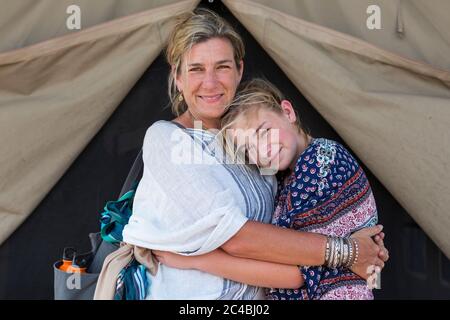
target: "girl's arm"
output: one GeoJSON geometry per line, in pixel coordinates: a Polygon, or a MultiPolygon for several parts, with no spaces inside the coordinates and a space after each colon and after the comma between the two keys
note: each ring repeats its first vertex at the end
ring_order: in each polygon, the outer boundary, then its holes
{"type": "Polygon", "coordinates": [[[288,265],[243,258],[235,257],[228,254],[220,249],[218,249],[206,254],[195,256],[184,256],[173,253],[154,250],[152,251],[159,261],[165,265],[173,268],[184,269],[195,269],[238,282],[260,287],[273,288],[297,289],[303,285],[303,278],[298,267],[293,265],[288,265]]]}

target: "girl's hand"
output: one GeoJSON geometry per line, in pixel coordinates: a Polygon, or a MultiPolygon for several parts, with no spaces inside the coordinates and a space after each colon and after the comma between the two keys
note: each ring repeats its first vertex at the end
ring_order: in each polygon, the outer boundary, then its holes
{"type": "Polygon", "coordinates": [[[199,256],[185,256],[166,251],[152,250],[153,254],[159,262],[167,266],[172,268],[183,269],[196,269],[196,262],[199,258],[199,256]]]}
{"type": "Polygon", "coordinates": [[[388,252],[384,247],[384,241],[383,243],[384,233],[381,237],[382,225],[376,225],[378,226],[363,229],[354,233],[351,237],[357,240],[359,251],[359,255],[357,263],[351,268],[352,271],[364,279],[366,279],[370,276],[374,269],[374,267],[384,268],[384,262],[388,260],[389,256],[388,252]],[[376,237],[378,241],[374,241],[372,237],[376,237]]]}

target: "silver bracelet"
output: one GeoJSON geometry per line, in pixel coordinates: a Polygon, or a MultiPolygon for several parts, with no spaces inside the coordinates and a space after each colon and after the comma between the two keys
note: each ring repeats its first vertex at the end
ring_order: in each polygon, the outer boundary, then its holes
{"type": "Polygon", "coordinates": [[[357,241],[351,238],[335,237],[328,236],[327,239],[325,255],[325,266],[331,268],[335,268],[342,267],[349,268],[357,262],[359,253],[357,241]]]}
{"type": "Polygon", "coordinates": [[[353,265],[357,263],[359,255],[359,250],[358,241],[357,243],[356,239],[352,239],[354,240],[355,248],[355,258],[352,264],[353,265]]]}
{"type": "Polygon", "coordinates": [[[349,242],[348,238],[344,238],[345,245],[344,248],[344,260],[342,262],[342,266],[346,267],[348,264],[349,258],[350,244],[350,240],[349,242]]]}
{"type": "Polygon", "coordinates": [[[353,258],[354,256],[353,251],[354,253],[353,246],[353,242],[351,238],[348,238],[348,239],[349,248],[348,246],[349,251],[349,256],[347,261],[345,265],[346,268],[350,268],[353,262],[353,258]]]}
{"type": "Polygon", "coordinates": [[[329,237],[327,237],[326,245],[325,256],[325,265],[328,265],[329,264],[330,256],[330,244],[331,238],[329,237]]]}
{"type": "Polygon", "coordinates": [[[331,268],[333,268],[335,262],[336,256],[336,240],[333,236],[331,243],[330,263],[329,266],[331,268]]]}

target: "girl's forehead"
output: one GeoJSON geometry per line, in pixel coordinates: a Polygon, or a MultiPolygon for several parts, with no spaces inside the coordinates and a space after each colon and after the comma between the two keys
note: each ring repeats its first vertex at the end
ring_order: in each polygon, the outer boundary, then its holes
{"type": "Polygon", "coordinates": [[[235,127],[240,128],[251,128],[256,129],[266,123],[271,123],[275,121],[278,116],[275,112],[264,107],[258,106],[254,106],[256,107],[251,108],[245,112],[239,115],[236,119],[236,123],[235,127]]]}

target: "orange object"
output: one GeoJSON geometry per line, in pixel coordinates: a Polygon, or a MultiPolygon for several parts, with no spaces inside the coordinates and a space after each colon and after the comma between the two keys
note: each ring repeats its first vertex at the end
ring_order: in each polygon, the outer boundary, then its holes
{"type": "Polygon", "coordinates": [[[66,270],[66,272],[71,273],[86,273],[87,268],[83,268],[75,265],[70,265],[66,270]]]}
{"type": "Polygon", "coordinates": [[[76,252],[75,248],[71,247],[65,247],[63,253],[62,263],[59,267],[59,269],[65,272],[67,272],[68,268],[72,266],[72,262],[76,254],[76,252]]]}
{"type": "Polygon", "coordinates": [[[72,261],[70,260],[64,260],[63,258],[62,262],[63,262],[59,267],[59,269],[65,272],[67,272],[67,269],[72,266],[72,261]]]}
{"type": "Polygon", "coordinates": [[[72,273],[86,273],[89,262],[92,257],[91,251],[86,253],[77,255],[75,248],[71,247],[65,247],[63,254],[62,263],[59,267],[60,270],[65,272],[72,273]]]}

